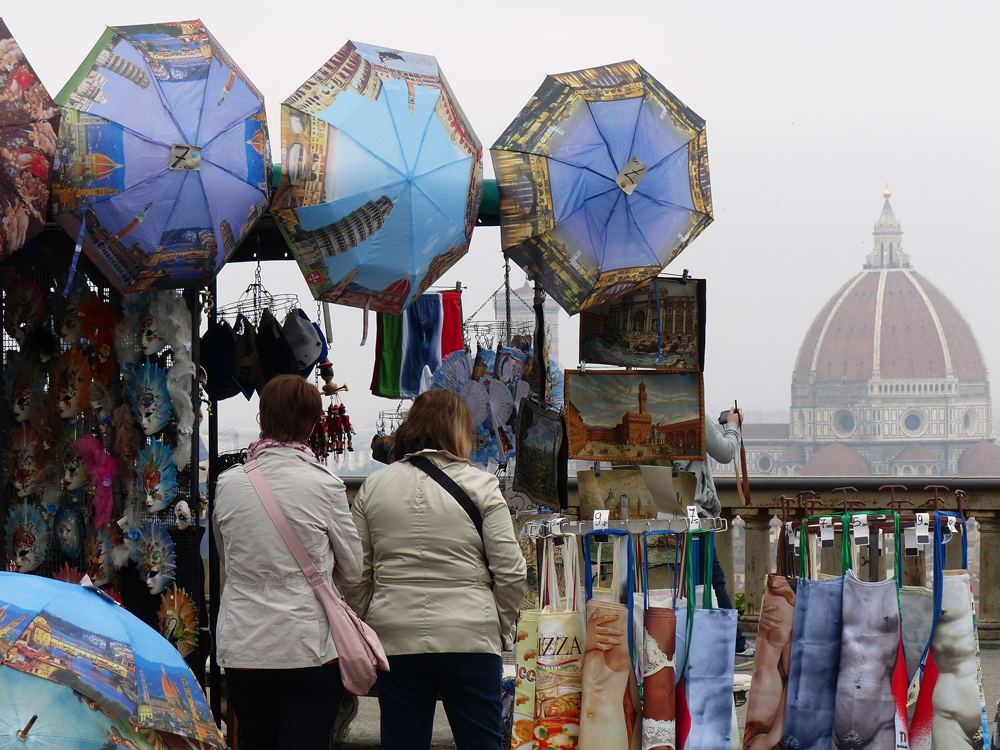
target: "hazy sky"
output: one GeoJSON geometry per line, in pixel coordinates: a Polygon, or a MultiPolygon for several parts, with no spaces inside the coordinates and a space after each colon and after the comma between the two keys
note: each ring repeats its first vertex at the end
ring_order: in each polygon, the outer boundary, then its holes
{"type": "MultiPolygon", "coordinates": [[[[200,18],[265,95],[274,153],[279,153],[279,104],[350,38],[435,55],[485,148],[489,147],[548,74],[634,58],[707,121],[715,221],[669,268],[708,278],[707,407],[712,414],[736,397],[748,410],[787,410],[791,373],[800,341],[820,307],[863,263],[887,181],[912,263],[954,301],[973,326],[993,374],[1000,373],[1000,337],[996,333],[998,150],[999,5],[986,2],[654,2],[606,3],[508,0],[502,3],[407,2],[335,3],[304,0],[288,3],[173,2],[165,4],[54,1],[6,6],[4,19],[52,95],[58,92],[108,24],[119,25],[200,18]]],[[[337,380],[351,385],[345,402],[356,423],[373,421],[376,410],[396,405],[368,395],[374,346],[359,349],[362,312],[344,307],[335,314],[337,380]]],[[[469,254],[441,280],[467,284],[465,307],[467,315],[503,282],[498,230],[478,229],[469,254]]],[[[297,293],[311,316],[316,307],[292,262],[265,268],[265,284],[274,293],[297,293]]],[[[252,268],[244,265],[222,271],[220,301],[233,300],[251,279],[252,268]]],[[[564,318],[560,333],[563,365],[577,364],[577,323],[564,318]]],[[[254,425],[254,410],[231,399],[220,412],[224,424],[254,425]]]]}

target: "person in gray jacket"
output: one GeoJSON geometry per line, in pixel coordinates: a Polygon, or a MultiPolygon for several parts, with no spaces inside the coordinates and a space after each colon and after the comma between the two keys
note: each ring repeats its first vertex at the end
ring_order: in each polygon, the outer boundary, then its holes
{"type": "MultiPolygon", "coordinates": [[[[740,427],[743,417],[742,409],[731,409],[727,418],[724,430],[721,434],[714,424],[706,418],[705,430],[706,454],[721,464],[727,464],[734,460],[738,454],[741,440],[740,427]]],[[[696,478],[696,487],[693,501],[699,508],[699,514],[703,517],[718,517],[721,510],[721,503],[718,497],[709,460],[677,463],[676,468],[693,473],[696,478]]],[[[725,575],[718,558],[717,552],[713,549],[712,585],[720,608],[727,609],[735,609],[726,589],[725,575]]],[[[755,649],[747,640],[741,629],[737,627],[736,650],[738,657],[754,657],[755,649]]]]}

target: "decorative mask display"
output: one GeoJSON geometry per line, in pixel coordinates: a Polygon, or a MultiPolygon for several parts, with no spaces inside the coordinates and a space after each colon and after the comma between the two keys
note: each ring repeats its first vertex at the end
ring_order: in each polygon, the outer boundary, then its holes
{"type": "Polygon", "coordinates": [[[197,648],[198,636],[198,611],[185,591],[175,585],[161,596],[161,606],[158,613],[159,629],[160,634],[176,648],[182,657],[187,657],[197,648]]]}
{"type": "Polygon", "coordinates": [[[114,563],[111,552],[120,542],[117,532],[113,527],[108,526],[103,528],[91,529],[88,534],[85,549],[85,562],[90,572],[91,578],[95,585],[100,587],[108,584],[117,572],[117,567],[114,563]]]}
{"type": "Polygon", "coordinates": [[[114,339],[114,345],[118,362],[122,369],[123,382],[128,384],[138,356],[139,350],[138,322],[142,299],[145,295],[133,294],[123,296],[123,317],[115,328],[114,339]]]}
{"type": "Polygon", "coordinates": [[[112,453],[119,468],[119,476],[126,494],[131,495],[135,487],[135,474],[133,470],[140,445],[143,440],[143,435],[134,421],[131,407],[123,404],[115,409],[112,416],[112,426],[114,430],[114,440],[112,448],[112,453]]]}
{"type": "Polygon", "coordinates": [[[26,573],[34,570],[45,561],[49,542],[50,531],[40,511],[32,504],[25,500],[20,505],[11,508],[8,515],[8,521],[5,527],[7,553],[17,572],[26,573]]]}
{"type": "Polygon", "coordinates": [[[78,311],[78,305],[85,296],[81,289],[75,289],[63,300],[59,306],[57,318],[61,337],[66,342],[71,344],[83,337],[83,331],[78,311]]]}
{"type": "Polygon", "coordinates": [[[21,422],[27,421],[32,403],[41,389],[41,382],[30,377],[23,366],[22,357],[17,353],[8,353],[8,360],[4,378],[8,400],[16,421],[21,422]]]}
{"type": "Polygon", "coordinates": [[[12,275],[4,286],[3,326],[7,333],[17,341],[19,345],[23,345],[30,333],[40,326],[44,315],[44,299],[43,294],[37,283],[30,279],[12,275]]]}
{"type": "Polygon", "coordinates": [[[93,348],[95,361],[94,368],[95,379],[107,383],[110,375],[110,359],[116,324],[115,316],[102,301],[94,297],[86,297],[77,305],[77,312],[80,319],[84,337],[89,341],[93,348]]]}
{"type": "Polygon", "coordinates": [[[175,500],[177,489],[176,471],[170,448],[160,440],[155,440],[139,451],[135,469],[147,510],[152,513],[158,512],[168,507],[175,500]]]}
{"type": "Polygon", "coordinates": [[[65,491],[70,492],[86,487],[91,482],[91,476],[86,466],[83,456],[76,451],[74,439],[76,434],[70,431],[65,438],[64,446],[60,452],[63,471],[62,486],[65,491]]]}
{"type": "Polygon", "coordinates": [[[155,521],[150,521],[141,528],[134,549],[134,554],[140,576],[144,579],[151,594],[160,594],[173,583],[176,570],[174,545],[164,525],[155,521]]]}
{"type": "Polygon", "coordinates": [[[170,420],[172,412],[172,404],[167,389],[166,371],[148,361],[134,370],[133,381],[127,388],[134,415],[145,435],[152,436],[166,427],[170,420]]]}
{"type": "Polygon", "coordinates": [[[40,465],[40,439],[37,433],[28,425],[22,424],[14,433],[8,448],[7,456],[8,478],[13,487],[18,498],[24,498],[37,492],[41,489],[45,480],[45,475],[43,469],[40,465]]]}
{"type": "Polygon", "coordinates": [[[190,526],[192,519],[192,513],[188,504],[185,500],[181,500],[174,506],[174,516],[179,530],[185,530],[190,526]]]}
{"type": "Polygon", "coordinates": [[[33,400],[29,415],[29,421],[32,427],[38,434],[41,440],[41,449],[46,452],[51,451],[58,443],[63,424],[58,414],[58,394],[54,391],[47,391],[36,395],[33,400]]]}
{"type": "Polygon", "coordinates": [[[95,514],[94,519],[95,525],[99,527],[111,522],[113,503],[113,480],[118,471],[117,463],[111,456],[106,453],[100,441],[92,435],[85,435],[77,440],[73,445],[74,452],[82,458],[96,490],[94,501],[95,514]]]}
{"type": "Polygon", "coordinates": [[[42,379],[46,370],[50,367],[52,361],[59,353],[59,342],[53,333],[46,326],[39,326],[29,333],[21,347],[21,352],[24,358],[24,366],[32,379],[42,379]]]}
{"type": "Polygon", "coordinates": [[[74,584],[79,584],[83,578],[83,574],[71,567],[68,562],[65,562],[62,567],[53,575],[53,579],[74,584]]]}
{"type": "Polygon", "coordinates": [[[89,404],[90,390],[92,374],[88,360],[81,350],[74,345],[60,354],[56,362],[53,372],[54,381],[58,398],[58,410],[61,418],[68,419],[83,413],[89,404]]]}
{"type": "Polygon", "coordinates": [[[177,469],[185,469],[190,462],[194,419],[193,397],[192,388],[197,370],[188,352],[174,350],[174,362],[167,373],[167,387],[177,425],[177,445],[173,457],[177,469]]]}
{"type": "Polygon", "coordinates": [[[90,408],[98,416],[98,426],[102,437],[107,438],[112,422],[112,415],[116,406],[115,393],[102,382],[96,381],[91,385],[90,408]]]}
{"type": "Polygon", "coordinates": [[[79,510],[75,503],[65,502],[59,507],[54,517],[53,524],[57,546],[66,558],[74,560],[79,557],[83,549],[85,529],[85,523],[79,510]]]}
{"type": "Polygon", "coordinates": [[[139,321],[139,343],[142,353],[147,356],[156,355],[166,347],[168,341],[159,333],[157,322],[152,312],[152,301],[147,300],[140,306],[139,321]]]}

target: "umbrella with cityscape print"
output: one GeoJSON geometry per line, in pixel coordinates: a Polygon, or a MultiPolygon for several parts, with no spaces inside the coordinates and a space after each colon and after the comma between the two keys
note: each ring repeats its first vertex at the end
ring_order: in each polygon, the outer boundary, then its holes
{"type": "Polygon", "coordinates": [[[481,146],[434,57],[350,41],[281,105],[282,158],[280,179],[271,209],[316,299],[398,315],[467,252],[483,191],[481,146]]]}
{"type": "Polygon", "coordinates": [[[504,251],[571,315],[614,298],[656,277],[713,219],[704,121],[635,62],[630,61],[548,77],[491,149],[500,196],[501,241],[504,251]]]}
{"type": "Polygon", "coordinates": [[[50,173],[56,153],[56,136],[59,126],[59,112],[4,22],[0,19],[0,260],[20,248],[43,229],[49,197],[50,173]]]}
{"type": "Polygon", "coordinates": [[[60,166],[53,179],[53,212],[61,225],[120,290],[132,292],[209,282],[266,208],[269,199],[270,163],[263,97],[199,20],[194,21],[108,28],[78,70],[56,98],[62,112],[58,144],[60,166]]]}
{"type": "Polygon", "coordinates": [[[170,735],[182,737],[199,747],[225,747],[198,682],[177,650],[161,636],[85,580],[78,585],[35,576],[0,572],[0,668],[9,668],[71,688],[110,717],[137,728],[148,739],[161,735],[160,743],[171,747],[170,735]]]}

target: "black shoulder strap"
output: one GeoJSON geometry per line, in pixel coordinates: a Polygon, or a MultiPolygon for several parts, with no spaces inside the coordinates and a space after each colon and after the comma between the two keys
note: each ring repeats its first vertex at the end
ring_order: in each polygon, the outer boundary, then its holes
{"type": "Polygon", "coordinates": [[[411,455],[408,459],[410,463],[425,473],[436,482],[454,498],[468,515],[483,543],[485,561],[492,582],[493,574],[489,567],[489,562],[485,547],[485,541],[483,529],[483,519],[479,510],[465,491],[441,469],[426,457],[419,455],[411,455]]]}

